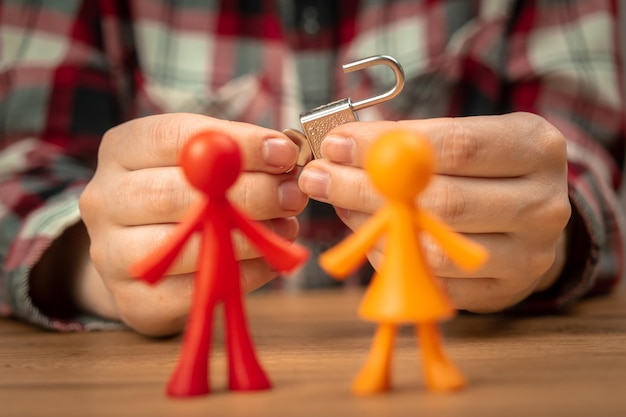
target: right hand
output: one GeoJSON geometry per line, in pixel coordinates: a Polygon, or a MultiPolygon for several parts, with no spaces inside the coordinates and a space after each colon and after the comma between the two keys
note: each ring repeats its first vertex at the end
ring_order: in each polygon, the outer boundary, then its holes
{"type": "MultiPolygon", "coordinates": [[[[189,137],[200,131],[215,130],[230,135],[240,146],[243,156],[243,173],[229,192],[229,199],[253,220],[262,221],[276,233],[292,241],[297,237],[299,227],[295,216],[302,211],[309,199],[298,188],[295,173],[287,173],[296,163],[298,148],[283,133],[245,123],[231,122],[193,114],[166,114],[132,120],[111,129],[104,135],[99,151],[97,171],[80,198],[80,210],[91,240],[90,253],[92,265],[87,265],[84,281],[78,283],[78,302],[85,310],[120,319],[140,333],[157,336],[173,334],[183,329],[190,306],[199,240],[197,236],[192,237],[163,279],[152,287],[128,275],[129,267],[152,251],[163,239],[167,239],[178,222],[196,200],[198,193],[188,184],[177,164],[179,150],[189,137]]],[[[234,241],[236,257],[239,261],[243,289],[249,292],[277,276],[246,240],[237,235],[234,241]]]]}

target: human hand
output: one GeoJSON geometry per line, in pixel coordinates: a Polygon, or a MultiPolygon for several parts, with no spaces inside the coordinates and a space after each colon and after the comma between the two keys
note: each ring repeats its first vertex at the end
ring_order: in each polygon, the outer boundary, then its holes
{"type": "MultiPolygon", "coordinates": [[[[108,311],[139,332],[151,335],[167,335],[182,330],[190,304],[199,240],[197,236],[191,239],[168,271],[167,277],[151,287],[128,275],[129,267],[144,257],[171,234],[176,224],[199,195],[186,181],[176,162],[180,148],[187,139],[200,131],[215,130],[228,134],[240,145],[243,157],[243,172],[229,192],[229,199],[253,220],[262,221],[276,233],[293,242],[298,234],[298,223],[295,217],[306,206],[307,198],[298,188],[295,173],[287,173],[296,163],[298,147],[281,133],[249,124],[225,121],[194,114],[167,114],[133,120],[111,129],[104,135],[100,148],[96,173],[80,198],[81,213],[91,241],[90,255],[97,274],[91,274],[91,283],[79,283],[81,302],[87,310],[108,311]],[[111,294],[94,295],[89,289],[99,292],[107,291],[111,294]],[[114,304],[110,306],[97,306],[99,302],[114,304]],[[93,283],[99,278],[103,284],[93,283]]],[[[277,276],[247,241],[237,234],[234,239],[236,256],[239,261],[243,288],[248,292],[277,276]]]]}
{"type": "MultiPolygon", "coordinates": [[[[563,269],[565,254],[564,230],[571,212],[567,191],[567,160],[565,140],[558,130],[541,117],[527,113],[513,113],[507,115],[386,122],[359,122],[342,125],[334,129],[323,142],[322,151],[326,159],[314,160],[303,169],[299,179],[300,188],[312,198],[332,204],[340,217],[352,230],[359,228],[384,202],[372,185],[362,167],[365,154],[371,142],[383,132],[393,128],[400,128],[421,132],[431,139],[437,158],[437,175],[418,199],[422,207],[438,216],[454,229],[465,234],[488,249],[490,256],[484,267],[474,272],[466,272],[456,267],[430,239],[424,238],[424,247],[433,270],[457,308],[477,312],[498,311],[518,303],[533,292],[545,289],[553,283],[563,269]]],[[[382,255],[378,246],[368,257],[375,268],[382,255]]]]}

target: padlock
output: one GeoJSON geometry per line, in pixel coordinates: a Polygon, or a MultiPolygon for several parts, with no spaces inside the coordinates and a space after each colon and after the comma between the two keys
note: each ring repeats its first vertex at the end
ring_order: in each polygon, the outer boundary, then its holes
{"type": "Polygon", "coordinates": [[[282,131],[298,145],[300,150],[297,165],[303,166],[314,158],[321,158],[321,143],[325,136],[334,128],[342,124],[359,120],[356,111],[393,99],[400,93],[404,85],[404,73],[402,67],[396,59],[386,55],[376,55],[343,65],[343,72],[347,73],[378,65],[386,65],[394,71],[396,81],[394,87],[385,93],[353,103],[351,99],[347,98],[326,104],[300,114],[301,131],[289,128],[282,131]]]}

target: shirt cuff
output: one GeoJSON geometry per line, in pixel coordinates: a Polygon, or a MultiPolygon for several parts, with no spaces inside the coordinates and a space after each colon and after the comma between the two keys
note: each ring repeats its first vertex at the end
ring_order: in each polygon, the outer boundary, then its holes
{"type": "Polygon", "coordinates": [[[68,332],[75,331],[119,329],[126,327],[122,323],[106,320],[89,314],[80,314],[68,319],[58,319],[45,315],[34,305],[30,296],[30,284],[29,277],[30,271],[53,241],[63,234],[66,229],[80,221],[80,214],[78,206],[78,199],[83,188],[76,187],[50,199],[49,203],[33,212],[24,222],[7,256],[5,268],[7,274],[6,291],[9,313],[19,319],[36,325],[45,329],[68,332]]]}

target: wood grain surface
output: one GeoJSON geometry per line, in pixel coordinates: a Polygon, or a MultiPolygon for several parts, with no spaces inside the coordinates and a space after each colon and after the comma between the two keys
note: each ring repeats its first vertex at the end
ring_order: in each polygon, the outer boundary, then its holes
{"type": "Polygon", "coordinates": [[[626,292],[621,290],[610,296],[585,301],[567,315],[524,317],[497,315],[461,315],[443,325],[447,353],[463,370],[469,381],[466,390],[448,394],[428,393],[422,380],[419,352],[412,328],[404,326],[398,339],[393,365],[393,391],[388,394],[367,398],[353,397],[349,384],[363,362],[371,341],[374,324],[361,321],[355,314],[362,292],[351,289],[301,293],[262,291],[247,296],[246,301],[250,324],[259,356],[274,385],[273,390],[249,393],[233,393],[226,390],[226,369],[220,321],[215,339],[210,372],[213,391],[209,396],[192,399],[170,399],[164,395],[165,384],[177,360],[180,338],[160,339],[145,338],[130,331],[118,331],[62,334],[44,331],[12,320],[0,320],[0,417],[105,416],[273,416],[418,416],[626,416],[626,292]]]}

